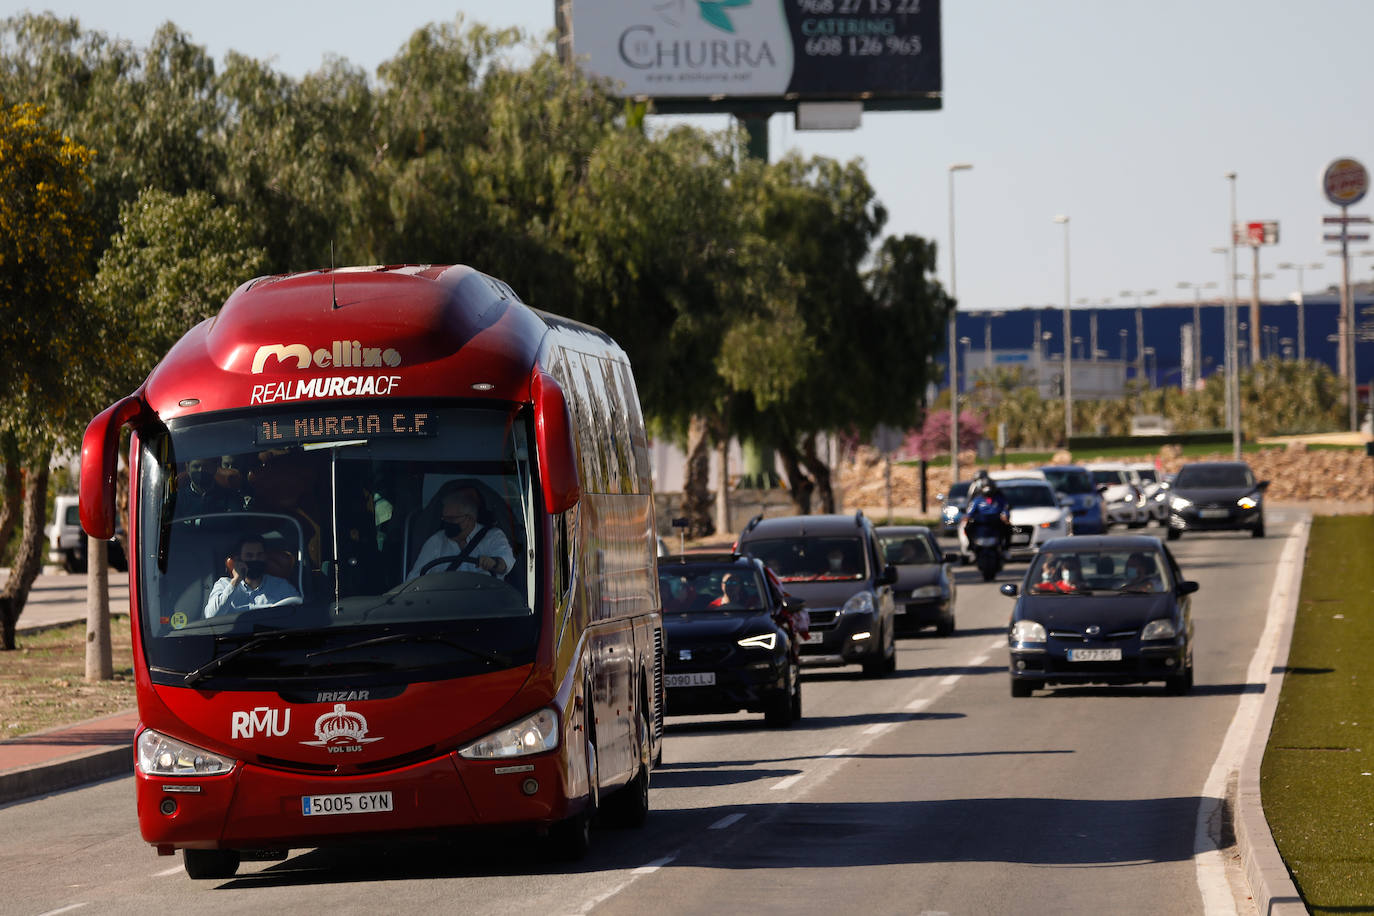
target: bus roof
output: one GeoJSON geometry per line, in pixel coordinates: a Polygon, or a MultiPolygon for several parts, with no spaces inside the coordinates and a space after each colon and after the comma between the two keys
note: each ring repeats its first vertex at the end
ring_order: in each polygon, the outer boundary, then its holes
{"type": "Polygon", "coordinates": [[[546,335],[555,334],[564,347],[625,359],[623,351],[599,330],[527,307],[507,284],[464,265],[394,265],[320,270],[256,278],[238,287],[215,316],[190,329],[150,374],[142,387],[145,399],[163,420],[206,411],[380,396],[403,398],[486,398],[519,402],[530,400],[530,380],[546,335]]]}

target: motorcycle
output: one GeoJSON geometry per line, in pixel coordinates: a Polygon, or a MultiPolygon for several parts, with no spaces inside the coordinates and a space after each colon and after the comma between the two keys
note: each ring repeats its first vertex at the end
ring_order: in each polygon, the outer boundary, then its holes
{"type": "Polygon", "coordinates": [[[973,560],[983,577],[983,581],[992,581],[1001,570],[1004,560],[1001,525],[997,518],[969,519],[966,525],[965,533],[973,560]]]}

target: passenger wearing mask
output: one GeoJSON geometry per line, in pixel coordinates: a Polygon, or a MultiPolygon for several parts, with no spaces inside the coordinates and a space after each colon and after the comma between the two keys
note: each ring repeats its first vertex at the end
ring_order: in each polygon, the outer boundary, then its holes
{"type": "Polygon", "coordinates": [[[220,486],[216,480],[216,473],[222,461],[217,458],[195,458],[188,460],[186,467],[185,486],[179,489],[176,495],[176,511],[179,516],[197,515],[222,512],[242,508],[241,502],[236,505],[232,494],[220,486]]]}

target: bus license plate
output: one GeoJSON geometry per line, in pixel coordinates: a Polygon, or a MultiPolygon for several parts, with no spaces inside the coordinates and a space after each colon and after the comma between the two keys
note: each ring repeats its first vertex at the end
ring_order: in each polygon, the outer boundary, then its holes
{"type": "Polygon", "coordinates": [[[317,816],[341,814],[366,814],[393,811],[393,793],[387,792],[336,794],[308,796],[301,797],[303,816],[317,816]]]}
{"type": "Polygon", "coordinates": [[[716,677],[714,672],[696,672],[694,673],[670,674],[665,675],[665,683],[667,687],[711,686],[715,684],[716,677]]]}
{"type": "Polygon", "coordinates": [[[1068,661],[1075,662],[1119,661],[1122,657],[1121,649],[1117,648],[1109,649],[1068,649],[1068,661]]]}

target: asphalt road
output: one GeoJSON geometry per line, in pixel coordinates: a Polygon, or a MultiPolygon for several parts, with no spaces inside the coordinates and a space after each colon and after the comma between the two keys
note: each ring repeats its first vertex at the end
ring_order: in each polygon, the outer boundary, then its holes
{"type": "MultiPolygon", "coordinates": [[[[640,831],[598,831],[591,856],[575,868],[539,861],[528,841],[510,840],[436,844],[402,843],[343,851],[299,851],[283,863],[246,863],[233,881],[192,882],[180,871],[180,858],[159,858],[138,837],[129,778],[0,808],[0,871],[7,881],[0,912],[20,914],[173,912],[226,914],[283,911],[548,913],[847,912],[884,913],[1252,913],[1247,902],[1234,906],[1225,873],[1205,905],[1195,858],[1202,791],[1241,696],[1262,688],[1245,683],[1291,516],[1271,510],[1264,541],[1240,535],[1187,536],[1173,546],[1186,574],[1203,584],[1195,600],[1197,685],[1190,696],[1167,697],[1159,686],[1063,689],[1016,701],[1009,696],[1004,630],[1011,603],[971,570],[961,571],[957,635],[901,640],[898,673],[879,681],[863,680],[855,668],[809,672],[804,685],[805,718],[789,731],[763,730],[760,716],[669,718],[664,768],[655,771],[650,822],[640,831]]],[[[1014,581],[1025,569],[1018,563],[998,581],[1014,581]]]]}

